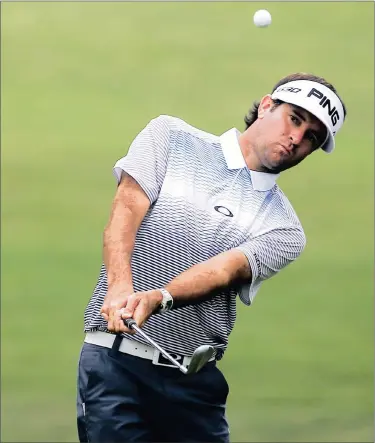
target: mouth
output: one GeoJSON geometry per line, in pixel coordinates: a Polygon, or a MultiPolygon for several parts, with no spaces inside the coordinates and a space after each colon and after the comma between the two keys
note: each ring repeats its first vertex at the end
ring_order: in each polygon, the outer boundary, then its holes
{"type": "Polygon", "coordinates": [[[277,145],[282,149],[280,149],[283,154],[287,156],[289,156],[291,154],[290,150],[287,149],[284,145],[280,144],[277,145]]]}

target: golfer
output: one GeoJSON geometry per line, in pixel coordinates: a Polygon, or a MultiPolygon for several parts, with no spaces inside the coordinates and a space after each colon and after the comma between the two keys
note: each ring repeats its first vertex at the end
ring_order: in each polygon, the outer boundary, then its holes
{"type": "Polygon", "coordinates": [[[229,430],[225,412],[228,384],[216,364],[224,355],[236,317],[236,301],[238,297],[246,305],[250,305],[262,283],[296,259],[305,248],[305,235],[295,211],[276,183],[280,173],[298,164],[315,151],[333,152],[336,136],[344,121],[346,110],[334,87],[323,79],[314,75],[297,73],[281,79],[269,94],[256,103],[245,118],[246,127],[244,133],[232,128],[220,136],[204,132],[175,117],[162,115],[150,121],[132,142],[127,155],[115,163],[114,172],[118,185],[103,238],[103,262],[95,289],[86,309],[84,320],[85,337],[79,363],[77,410],[80,442],[193,442],[229,442],[229,430]],[[197,374],[185,375],[138,334],[126,327],[123,320],[131,317],[156,342],[187,367],[194,350],[201,345],[214,346],[214,357],[197,374]]]}

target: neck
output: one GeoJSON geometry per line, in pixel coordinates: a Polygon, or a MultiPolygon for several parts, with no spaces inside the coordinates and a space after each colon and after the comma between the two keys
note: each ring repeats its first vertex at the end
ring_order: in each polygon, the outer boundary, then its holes
{"type": "Polygon", "coordinates": [[[245,132],[240,135],[238,139],[242,154],[244,158],[246,164],[249,169],[254,171],[265,172],[272,172],[266,168],[261,162],[251,141],[253,139],[255,139],[254,133],[255,127],[253,127],[254,124],[248,128],[245,132]]]}

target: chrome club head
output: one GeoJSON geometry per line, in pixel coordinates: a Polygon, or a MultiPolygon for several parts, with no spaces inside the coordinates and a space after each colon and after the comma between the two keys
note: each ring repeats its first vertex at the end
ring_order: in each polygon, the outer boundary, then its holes
{"type": "Polygon", "coordinates": [[[190,374],[198,372],[213,356],[214,354],[214,349],[212,346],[206,345],[202,345],[197,348],[194,352],[186,373],[186,374],[190,374]]]}

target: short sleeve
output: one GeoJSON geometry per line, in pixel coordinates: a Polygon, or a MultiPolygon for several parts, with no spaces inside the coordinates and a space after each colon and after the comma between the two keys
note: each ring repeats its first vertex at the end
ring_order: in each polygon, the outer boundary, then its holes
{"type": "Polygon", "coordinates": [[[247,258],[252,272],[252,280],[246,284],[242,285],[240,289],[240,299],[245,305],[250,305],[260,287],[263,282],[277,273],[300,256],[306,245],[306,238],[304,233],[302,227],[291,227],[289,228],[277,229],[271,230],[255,238],[251,239],[235,248],[243,252],[247,258]]]}
{"type": "Polygon", "coordinates": [[[113,172],[119,183],[123,171],[133,177],[142,188],[150,200],[151,204],[155,202],[158,197],[166,172],[168,161],[170,142],[168,120],[167,116],[159,116],[149,122],[147,126],[138,134],[130,146],[127,155],[117,161],[113,168],[113,172]]]}

